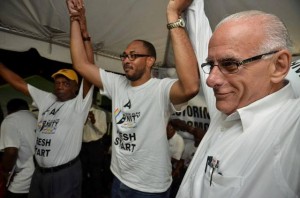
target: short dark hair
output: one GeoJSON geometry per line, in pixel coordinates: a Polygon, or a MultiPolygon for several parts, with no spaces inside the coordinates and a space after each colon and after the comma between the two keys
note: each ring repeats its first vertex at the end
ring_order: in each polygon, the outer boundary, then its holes
{"type": "Polygon", "coordinates": [[[146,48],[149,54],[150,55],[156,59],[156,50],[153,44],[145,40],[138,39],[134,41],[137,41],[142,42],[144,47],[146,48]]]}
{"type": "Polygon", "coordinates": [[[16,98],[9,100],[6,106],[8,114],[21,110],[29,110],[29,106],[27,102],[24,100],[20,98],[16,98]]]}

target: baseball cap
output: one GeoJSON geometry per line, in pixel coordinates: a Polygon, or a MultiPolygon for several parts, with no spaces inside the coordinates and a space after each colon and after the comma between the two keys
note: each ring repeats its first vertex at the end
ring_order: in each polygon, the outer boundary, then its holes
{"type": "Polygon", "coordinates": [[[53,78],[55,78],[58,74],[59,76],[59,74],[64,76],[71,80],[75,80],[78,84],[78,77],[75,71],[71,69],[62,69],[58,71],[51,76],[53,78]]]}

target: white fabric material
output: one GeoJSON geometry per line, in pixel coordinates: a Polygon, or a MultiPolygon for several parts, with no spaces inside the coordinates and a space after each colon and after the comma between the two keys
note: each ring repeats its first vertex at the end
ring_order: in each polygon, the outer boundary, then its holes
{"type": "Polygon", "coordinates": [[[181,158],[184,160],[184,166],[187,168],[191,162],[195,153],[197,149],[198,148],[193,145],[195,144],[194,140],[188,139],[184,139],[184,142],[185,146],[184,151],[181,158]]]}
{"type": "MultiPolygon", "coordinates": [[[[166,8],[169,1],[156,0],[144,1],[96,0],[87,0],[85,4],[89,31],[94,45],[94,50],[100,54],[95,59],[106,57],[106,63],[100,60],[101,67],[114,72],[122,71],[121,62],[110,55],[119,55],[129,42],[137,38],[145,39],[153,43],[157,50],[158,57],[157,62],[159,66],[167,64],[168,67],[172,66],[172,61],[173,57],[165,54],[171,48],[168,41],[168,31],[166,27],[166,8]]],[[[18,51],[22,51],[31,47],[36,47],[41,55],[50,59],[60,61],[71,63],[69,49],[69,16],[65,1],[61,0],[45,0],[41,1],[37,0],[33,1],[23,0],[0,0],[0,14],[1,24],[5,28],[0,28],[0,48],[18,51]],[[31,42],[25,37],[36,36],[31,42]],[[1,33],[11,34],[9,38],[1,33]],[[60,43],[67,47],[59,46],[60,43]]],[[[284,19],[295,44],[295,52],[300,53],[300,40],[299,27],[300,15],[299,10],[300,4],[300,0],[286,0],[282,1],[266,0],[236,1],[238,0],[212,0],[210,1],[205,1],[205,10],[210,22],[212,28],[225,16],[237,11],[253,9],[257,9],[274,13],[284,19]]],[[[205,32],[205,26],[199,25],[205,32]]]]}
{"type": "MultiPolygon", "coordinates": [[[[192,43],[199,65],[200,76],[201,82],[201,88],[200,93],[204,95],[205,101],[209,98],[215,100],[215,98],[208,97],[206,93],[213,94],[212,89],[206,85],[206,79],[208,75],[202,71],[201,64],[205,62],[208,55],[208,48],[209,40],[212,34],[209,22],[206,16],[204,9],[204,0],[194,0],[187,10],[186,14],[187,20],[187,27],[188,33],[192,43]]],[[[214,112],[215,106],[207,106],[209,112],[214,112]]]]}
{"type": "Polygon", "coordinates": [[[211,37],[212,33],[209,22],[205,14],[204,9],[204,4],[203,0],[194,0],[190,6],[188,8],[186,12],[186,24],[189,36],[196,54],[199,65],[199,69],[201,69],[200,65],[204,62],[207,57],[208,49],[207,51],[208,47],[209,38],[211,37]]]}
{"type": "MultiPolygon", "coordinates": [[[[171,115],[171,119],[178,119],[183,120],[190,126],[192,126],[196,128],[201,128],[206,131],[208,129],[210,121],[210,117],[202,90],[201,93],[200,93],[189,101],[188,102],[187,108],[181,112],[177,112],[171,115]]],[[[187,132],[179,131],[176,132],[183,137],[185,139],[194,139],[193,135],[187,132]]]]}
{"type": "MultiPolygon", "coordinates": [[[[43,57],[53,60],[72,64],[70,53],[70,47],[62,46],[57,44],[49,43],[49,40],[44,41],[9,33],[7,32],[2,32],[0,28],[0,48],[13,51],[27,51],[33,48],[37,49],[38,53],[43,57]]],[[[104,69],[109,71],[113,71],[119,73],[124,73],[122,66],[121,61],[115,58],[112,58],[108,56],[104,56],[99,54],[94,54],[95,64],[100,65],[104,69]]],[[[69,35],[65,38],[69,39],[69,35]]],[[[94,38],[91,39],[94,41],[94,38]]],[[[0,1],[0,3],[4,1],[0,1]]],[[[61,2],[65,3],[64,1],[61,2]]]]}
{"type": "Polygon", "coordinates": [[[95,119],[95,123],[94,124],[88,119],[84,126],[83,131],[83,142],[89,142],[98,140],[103,137],[103,136],[107,131],[106,113],[98,108],[97,108],[93,106],[90,110],[94,115],[95,119]]]}
{"type": "Polygon", "coordinates": [[[169,145],[171,156],[171,158],[173,158],[177,160],[180,160],[183,152],[184,150],[184,142],[182,137],[176,133],[175,133],[171,139],[170,137],[169,141],[168,139],[169,145]]]}
{"type": "Polygon", "coordinates": [[[89,91],[85,98],[83,99],[83,87],[81,82],[80,90],[76,98],[63,102],[57,101],[56,96],[52,94],[38,89],[30,85],[28,87],[30,94],[39,110],[38,119],[37,139],[36,142],[35,157],[40,167],[54,167],[68,162],[78,156],[81,146],[82,140],[83,126],[86,120],[92,101],[93,86],[89,91]]]}
{"type": "Polygon", "coordinates": [[[113,114],[112,121],[113,125],[112,140],[112,154],[111,169],[114,175],[123,183],[131,188],[141,191],[153,193],[156,192],[163,192],[167,190],[171,184],[172,180],[171,173],[171,164],[166,129],[170,114],[175,110],[173,105],[171,105],[169,97],[170,88],[176,79],[157,79],[153,78],[139,87],[131,87],[130,82],[123,76],[106,72],[100,68],[100,74],[105,90],[100,92],[112,99],[112,104],[113,114]]]}
{"type": "Polygon", "coordinates": [[[182,197],[191,198],[195,197],[216,198],[222,198],[227,197],[236,198],[265,197],[280,198],[284,197],[295,198],[300,196],[300,146],[299,142],[300,138],[300,99],[295,97],[290,83],[279,91],[240,109],[231,115],[227,116],[217,111],[212,118],[210,128],[202,140],[185,176],[177,196],[178,198],[182,197]],[[208,156],[212,156],[219,160],[219,167],[213,174],[212,184],[210,187],[210,180],[211,168],[209,167],[205,174],[205,168],[208,156]]]}
{"type": "Polygon", "coordinates": [[[9,191],[15,193],[28,193],[30,185],[31,179],[34,169],[33,157],[34,153],[35,137],[35,132],[37,121],[33,113],[26,110],[23,110],[10,114],[4,119],[1,125],[0,150],[9,147],[13,147],[18,149],[18,157],[16,161],[15,174],[14,178],[9,187],[9,191]]]}
{"type": "Polygon", "coordinates": [[[296,96],[300,97],[300,59],[298,60],[297,60],[293,62],[292,62],[290,70],[286,78],[291,82],[293,89],[296,95],[296,96]]]}
{"type": "MultiPolygon", "coordinates": [[[[299,143],[300,135],[300,124],[299,120],[300,108],[300,103],[299,99],[292,99],[294,94],[290,85],[288,85],[280,91],[239,110],[235,113],[227,117],[216,110],[215,103],[215,98],[211,89],[204,84],[207,77],[200,69],[202,87],[207,103],[211,119],[210,127],[207,133],[202,140],[190,165],[178,192],[177,198],[197,198],[201,197],[210,198],[226,197],[235,198],[270,197],[274,198],[289,197],[300,197],[300,155],[299,157],[300,149],[299,143]],[[205,174],[205,168],[208,156],[213,156],[220,161],[219,167],[213,174],[212,184],[210,187],[210,178],[212,170],[209,166],[205,174]]],[[[206,43],[209,39],[207,33],[199,32],[198,35],[200,39],[196,43],[206,43]]],[[[197,24],[206,19],[205,14],[195,19],[201,20],[197,24]]],[[[189,31],[197,31],[198,28],[189,26],[189,31]]],[[[194,4],[202,4],[202,0],[194,1],[194,4]]],[[[196,11],[202,13],[201,5],[196,11]]],[[[202,49],[207,52],[207,47],[202,49]]],[[[204,26],[197,27],[207,29],[204,26]]],[[[193,37],[195,34],[189,34],[193,37]]],[[[199,61],[200,64],[205,61],[199,61]]]]}

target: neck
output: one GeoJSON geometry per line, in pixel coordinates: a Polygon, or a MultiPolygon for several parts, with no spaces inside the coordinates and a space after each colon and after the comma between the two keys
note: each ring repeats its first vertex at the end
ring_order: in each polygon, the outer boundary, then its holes
{"type": "Polygon", "coordinates": [[[152,78],[150,77],[148,78],[140,79],[135,81],[131,81],[130,83],[132,87],[134,87],[142,85],[147,82],[152,78]]]}

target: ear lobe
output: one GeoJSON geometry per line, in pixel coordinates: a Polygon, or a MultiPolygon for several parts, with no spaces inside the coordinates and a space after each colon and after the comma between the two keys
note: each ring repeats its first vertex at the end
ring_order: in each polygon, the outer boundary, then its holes
{"type": "Polygon", "coordinates": [[[271,81],[276,84],[282,82],[286,75],[287,75],[290,68],[291,58],[291,54],[286,50],[282,50],[278,52],[277,58],[274,63],[273,70],[271,76],[271,81]]]}

